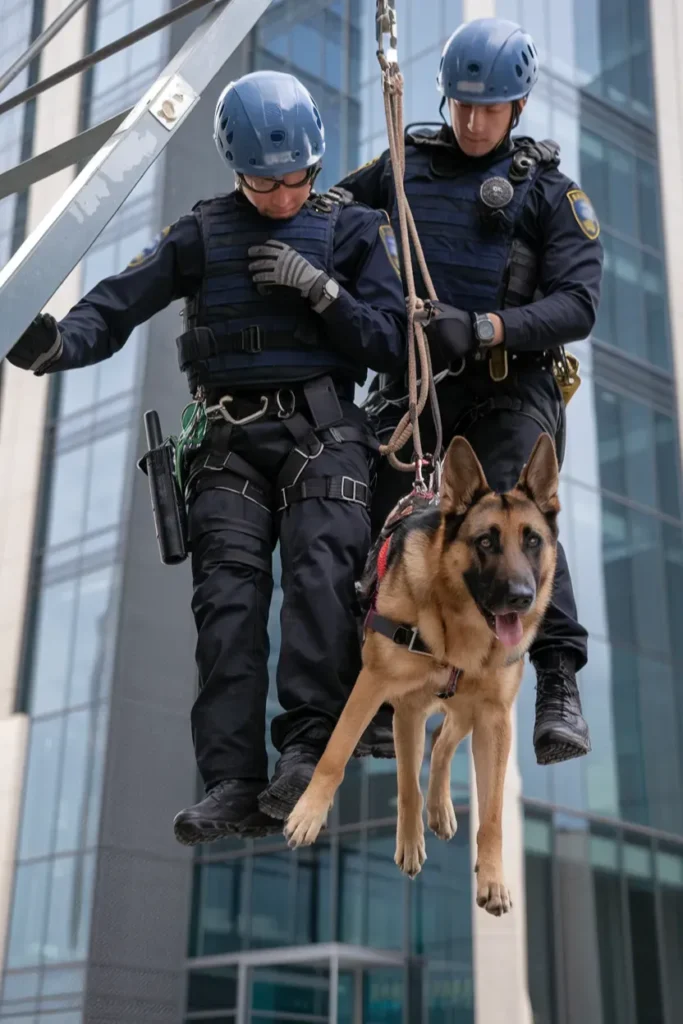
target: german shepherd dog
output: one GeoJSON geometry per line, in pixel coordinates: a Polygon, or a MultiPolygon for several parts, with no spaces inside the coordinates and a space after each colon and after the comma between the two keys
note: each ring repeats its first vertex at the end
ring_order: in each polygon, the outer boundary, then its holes
{"type": "Polygon", "coordinates": [[[502,864],[502,820],[504,781],[511,742],[511,708],[522,678],[524,656],[535,636],[551,596],[556,557],[558,501],[558,469],[553,442],[546,433],[539,438],[515,487],[504,495],[492,492],[470,444],[462,437],[453,438],[444,461],[439,505],[407,516],[392,534],[386,568],[376,593],[376,618],[366,620],[362,670],[310,783],[285,823],[285,834],[292,848],[314,843],[319,834],[357,743],[382,702],[393,704],[398,780],[398,813],[395,863],[408,875],[415,878],[426,858],[419,777],[424,754],[427,716],[438,711],[446,714],[433,739],[427,805],[429,827],[440,839],[451,840],[457,827],[450,789],[450,765],[458,743],[471,732],[478,796],[480,824],[477,837],[477,904],[498,917],[512,908],[502,864]],[[394,625],[398,631],[372,629],[371,622],[394,625]],[[453,699],[443,699],[456,681],[453,699]]]}

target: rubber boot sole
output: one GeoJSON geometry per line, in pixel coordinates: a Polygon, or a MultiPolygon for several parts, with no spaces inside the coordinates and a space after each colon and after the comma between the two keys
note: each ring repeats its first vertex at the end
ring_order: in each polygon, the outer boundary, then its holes
{"type": "Polygon", "coordinates": [[[258,798],[259,809],[270,817],[283,822],[287,819],[296,804],[305,791],[313,775],[314,766],[310,766],[310,771],[304,772],[291,772],[273,781],[258,798]]]}
{"type": "Polygon", "coordinates": [[[258,810],[249,815],[238,827],[238,833],[241,838],[264,838],[268,836],[278,835],[282,836],[283,828],[283,822],[274,818],[260,810],[258,810]]]}
{"type": "Polygon", "coordinates": [[[219,840],[237,834],[238,824],[225,825],[218,827],[215,822],[201,821],[179,821],[175,819],[173,825],[175,838],[181,844],[187,846],[194,846],[219,840]]]}
{"type": "Polygon", "coordinates": [[[542,766],[547,766],[561,763],[587,755],[592,749],[591,741],[587,736],[584,741],[576,737],[562,736],[561,732],[553,732],[535,744],[535,750],[537,763],[542,766]]]}

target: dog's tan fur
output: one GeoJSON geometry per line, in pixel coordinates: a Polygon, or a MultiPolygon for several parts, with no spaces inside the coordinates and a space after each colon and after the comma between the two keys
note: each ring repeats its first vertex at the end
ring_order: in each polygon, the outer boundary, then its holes
{"type": "Polygon", "coordinates": [[[397,865],[413,878],[426,860],[419,773],[424,755],[426,718],[435,711],[446,715],[434,736],[427,799],[428,825],[437,836],[448,841],[456,832],[456,819],[450,792],[450,765],[458,743],[471,732],[478,794],[480,825],[477,838],[477,903],[495,915],[507,912],[511,906],[502,864],[502,817],[504,780],[511,742],[511,710],[523,673],[523,657],[533,640],[551,596],[556,554],[555,516],[559,510],[557,461],[551,439],[545,434],[538,441],[515,489],[503,501],[493,493],[480,497],[488,487],[479,462],[465,438],[453,439],[444,463],[440,505],[440,522],[436,531],[410,530],[400,555],[381,582],[377,597],[377,612],[397,621],[417,625],[434,658],[413,653],[369,629],[364,642],[362,671],[310,783],[285,824],[285,833],[292,847],[314,843],[319,834],[357,742],[383,702],[393,704],[398,780],[397,865]],[[495,524],[504,540],[505,570],[513,573],[523,567],[522,534],[530,528],[543,538],[536,601],[522,617],[523,640],[512,650],[501,645],[470,593],[464,575],[473,563],[473,539],[495,524]],[[445,701],[435,696],[446,687],[451,665],[462,669],[455,696],[445,701]],[[447,540],[448,521],[464,515],[453,541],[447,540]]]}

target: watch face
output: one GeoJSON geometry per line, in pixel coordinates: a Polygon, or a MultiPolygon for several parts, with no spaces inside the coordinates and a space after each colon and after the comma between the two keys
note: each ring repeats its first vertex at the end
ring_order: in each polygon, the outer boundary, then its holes
{"type": "Polygon", "coordinates": [[[495,335],[495,329],[493,323],[486,317],[477,318],[476,327],[476,333],[480,342],[488,342],[493,340],[495,335]]]}
{"type": "Polygon", "coordinates": [[[329,298],[336,299],[339,295],[339,291],[340,291],[338,282],[334,279],[330,278],[325,285],[325,291],[329,298]]]}

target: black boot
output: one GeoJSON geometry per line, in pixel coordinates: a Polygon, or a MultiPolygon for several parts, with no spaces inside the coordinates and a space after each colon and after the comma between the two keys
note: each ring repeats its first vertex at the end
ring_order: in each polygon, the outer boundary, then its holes
{"type": "Polygon", "coordinates": [[[177,841],[184,845],[190,846],[213,841],[236,833],[240,824],[250,815],[258,810],[258,796],[267,784],[263,781],[237,779],[221,781],[213,787],[201,801],[177,814],[174,820],[174,831],[177,841]]]}
{"type": "Polygon", "coordinates": [[[283,751],[278,761],[270,785],[259,795],[258,802],[260,810],[272,818],[284,822],[295,805],[309,784],[316,766],[322,754],[322,749],[303,743],[296,743],[283,751]]]}
{"type": "Polygon", "coordinates": [[[283,836],[283,821],[272,817],[261,810],[257,809],[243,820],[239,825],[237,830],[241,838],[261,838],[269,836],[278,835],[283,836]]]}
{"type": "Polygon", "coordinates": [[[354,752],[354,758],[361,758],[371,756],[377,759],[396,759],[393,735],[393,709],[391,705],[383,704],[363,734],[354,752]]]}
{"type": "Polygon", "coordinates": [[[588,726],[583,717],[579,692],[577,687],[574,660],[571,654],[555,650],[545,650],[534,660],[537,676],[536,714],[533,740],[538,764],[547,765],[558,763],[582,756],[592,751],[588,726]]]}

